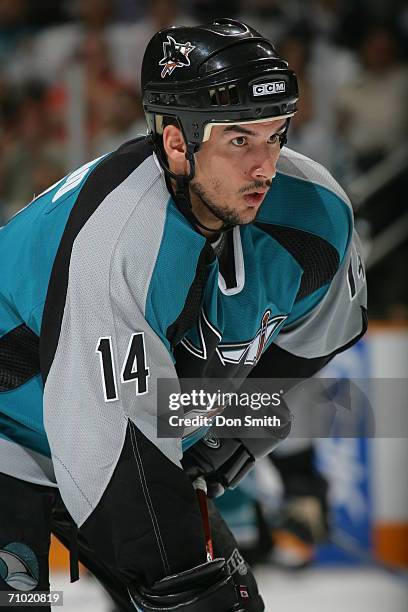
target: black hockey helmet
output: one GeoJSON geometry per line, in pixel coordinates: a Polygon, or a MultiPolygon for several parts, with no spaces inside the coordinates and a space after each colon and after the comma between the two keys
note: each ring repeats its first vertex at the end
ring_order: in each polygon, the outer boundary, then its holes
{"type": "Polygon", "coordinates": [[[155,136],[162,133],[163,116],[172,117],[177,120],[192,153],[198,150],[201,143],[208,139],[212,123],[265,121],[295,114],[298,95],[297,79],[293,71],[289,70],[287,62],[278,56],[272,43],[246,24],[229,18],[222,18],[209,25],[193,27],[174,27],[163,30],[154,35],[147,47],[143,58],[142,73],[143,104],[150,133],[155,136]]]}

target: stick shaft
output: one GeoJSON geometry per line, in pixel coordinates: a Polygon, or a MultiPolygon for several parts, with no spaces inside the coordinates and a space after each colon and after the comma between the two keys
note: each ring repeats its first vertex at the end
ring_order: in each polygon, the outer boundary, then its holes
{"type": "Polygon", "coordinates": [[[214,556],[212,540],[211,531],[208,509],[207,496],[206,492],[207,490],[205,479],[199,476],[193,484],[195,489],[202,519],[206,547],[207,555],[208,560],[213,560],[214,556]]]}

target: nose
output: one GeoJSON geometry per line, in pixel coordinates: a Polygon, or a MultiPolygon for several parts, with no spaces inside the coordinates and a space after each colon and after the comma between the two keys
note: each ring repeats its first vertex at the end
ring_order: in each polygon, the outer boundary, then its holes
{"type": "Polygon", "coordinates": [[[276,165],[280,152],[280,148],[267,145],[252,161],[249,172],[250,177],[254,180],[265,180],[273,178],[276,172],[276,165]]]}

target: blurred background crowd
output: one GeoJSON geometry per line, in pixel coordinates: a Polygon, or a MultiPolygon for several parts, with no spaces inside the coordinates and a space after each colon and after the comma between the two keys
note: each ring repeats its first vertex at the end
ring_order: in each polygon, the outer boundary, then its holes
{"type": "Polygon", "coordinates": [[[364,246],[368,267],[371,317],[407,322],[408,318],[408,286],[404,264],[408,255],[408,212],[405,205],[405,194],[408,190],[408,3],[401,0],[0,0],[0,222],[4,222],[37,194],[83,163],[113,149],[146,130],[141,102],[140,67],[146,43],[157,30],[173,25],[201,23],[223,16],[241,18],[271,39],[298,75],[301,96],[298,113],[292,121],[288,146],[320,162],[328,168],[351,197],[364,246]]]}

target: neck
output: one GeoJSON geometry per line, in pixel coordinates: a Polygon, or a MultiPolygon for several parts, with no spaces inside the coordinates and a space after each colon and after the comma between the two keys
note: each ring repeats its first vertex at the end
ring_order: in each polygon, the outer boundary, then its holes
{"type": "MultiPolygon", "coordinates": [[[[197,226],[197,230],[208,239],[212,242],[218,238],[220,234],[220,230],[224,223],[219,219],[205,206],[200,197],[193,193],[189,186],[189,198],[191,205],[191,211],[196,218],[204,227],[197,226]]],[[[170,179],[173,193],[174,195],[177,190],[177,185],[175,179],[170,179]]]]}

